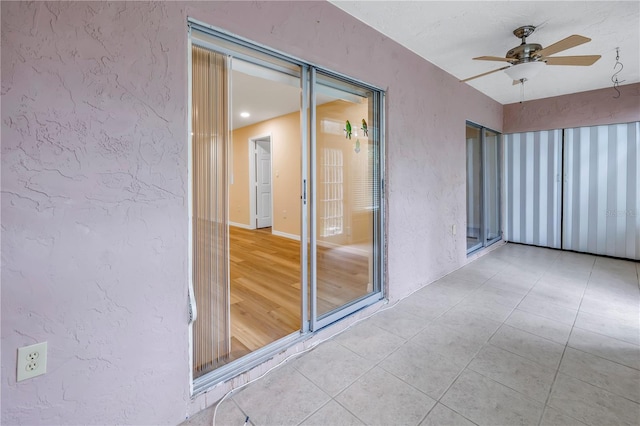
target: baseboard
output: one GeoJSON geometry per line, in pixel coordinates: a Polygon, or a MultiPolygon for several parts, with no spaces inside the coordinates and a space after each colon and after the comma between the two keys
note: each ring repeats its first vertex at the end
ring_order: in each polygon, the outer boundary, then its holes
{"type": "Polygon", "coordinates": [[[300,241],[300,236],[293,234],[285,233],[280,231],[274,230],[272,227],[272,235],[274,235],[286,238],[291,239],[298,241],[300,241]]]}
{"type": "Polygon", "coordinates": [[[254,229],[249,226],[250,225],[239,223],[229,221],[228,223],[231,227],[232,226],[245,229],[254,229]]]}

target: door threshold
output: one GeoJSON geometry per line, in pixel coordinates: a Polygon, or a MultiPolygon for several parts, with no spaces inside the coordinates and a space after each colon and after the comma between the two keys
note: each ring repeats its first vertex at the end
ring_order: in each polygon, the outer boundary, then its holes
{"type": "Polygon", "coordinates": [[[211,389],[220,383],[225,382],[250,370],[259,365],[270,360],[276,355],[286,349],[310,337],[313,333],[304,333],[297,331],[250,353],[236,360],[198,378],[193,381],[193,392],[191,396],[193,398],[211,389]]]}

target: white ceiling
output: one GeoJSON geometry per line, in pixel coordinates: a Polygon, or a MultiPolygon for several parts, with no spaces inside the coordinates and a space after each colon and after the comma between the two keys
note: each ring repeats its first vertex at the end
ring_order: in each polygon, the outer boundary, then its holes
{"type": "MultiPolygon", "coordinates": [[[[301,97],[300,79],[280,72],[246,62],[235,58],[232,63],[231,89],[232,107],[232,130],[268,120],[272,118],[300,111],[301,97]],[[241,117],[242,112],[250,113],[249,117],[241,117]]],[[[333,90],[325,86],[319,86],[316,91],[315,105],[320,105],[338,99],[352,100],[349,95],[338,90],[333,90]]]]}
{"type": "Polygon", "coordinates": [[[233,70],[232,79],[232,130],[243,127],[300,110],[300,88],[280,82],[239,72],[233,70]],[[251,115],[245,118],[240,116],[240,112],[246,112],[251,115]]]}
{"type": "MultiPolygon", "coordinates": [[[[634,1],[429,1],[331,1],[335,5],[458,78],[462,79],[505,66],[503,62],[473,61],[473,56],[504,56],[508,50],[520,44],[520,40],[512,34],[512,30],[524,25],[534,25],[538,29],[526,40],[530,43],[538,43],[545,47],[576,33],[592,39],[589,43],[559,53],[553,56],[593,55],[598,54],[603,57],[590,67],[566,66],[546,66],[539,75],[524,84],[524,100],[530,100],[608,87],[612,87],[611,79],[616,59],[616,47],[620,47],[620,61],[625,67],[618,77],[622,85],[640,82],[640,2],[634,1]]],[[[521,102],[521,85],[512,86],[512,80],[503,72],[498,72],[463,84],[469,84],[502,104],[521,102]]]]}

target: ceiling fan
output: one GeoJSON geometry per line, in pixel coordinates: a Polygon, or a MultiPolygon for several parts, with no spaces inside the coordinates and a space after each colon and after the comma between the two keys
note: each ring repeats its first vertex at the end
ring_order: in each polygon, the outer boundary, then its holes
{"type": "Polygon", "coordinates": [[[580,35],[572,35],[551,45],[544,48],[539,44],[527,43],[526,38],[534,32],[537,27],[530,25],[525,25],[513,31],[514,35],[521,39],[521,44],[509,50],[505,57],[483,56],[472,58],[476,60],[507,62],[509,65],[461,80],[462,83],[503,70],[512,78],[514,85],[522,83],[533,77],[546,65],[554,65],[589,66],[596,62],[602,56],[598,55],[566,56],[553,57],[549,56],[591,41],[591,39],[580,35]]]}

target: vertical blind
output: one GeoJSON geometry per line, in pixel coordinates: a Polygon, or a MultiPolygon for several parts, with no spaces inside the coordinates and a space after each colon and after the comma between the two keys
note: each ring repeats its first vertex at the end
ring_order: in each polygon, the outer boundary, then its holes
{"type": "Polygon", "coordinates": [[[564,178],[563,248],[573,250],[633,259],[640,259],[640,172],[638,168],[640,161],[640,123],[635,123],[565,129],[564,178]]]}
{"type": "Polygon", "coordinates": [[[193,368],[194,378],[204,375],[227,361],[230,353],[230,335],[227,233],[226,203],[227,193],[226,170],[226,144],[229,134],[226,106],[228,98],[227,73],[227,61],[225,56],[195,45],[192,49],[192,200],[193,284],[198,315],[193,325],[193,368]]]}
{"type": "Polygon", "coordinates": [[[561,212],[561,162],[562,134],[561,130],[553,130],[504,135],[505,162],[506,212],[505,225],[505,240],[515,242],[557,248],[561,246],[561,230],[560,226],[561,212]]]}

